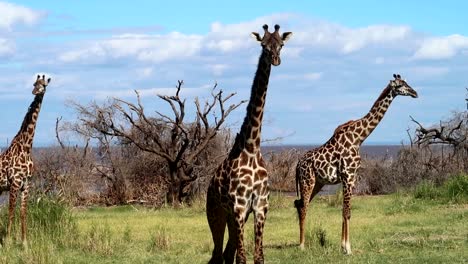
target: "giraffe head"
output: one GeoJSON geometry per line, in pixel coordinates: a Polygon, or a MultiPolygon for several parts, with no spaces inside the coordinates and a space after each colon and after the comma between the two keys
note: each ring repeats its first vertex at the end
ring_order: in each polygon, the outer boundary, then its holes
{"type": "Polygon", "coordinates": [[[280,25],[275,25],[275,30],[272,34],[268,30],[268,25],[265,24],[263,27],[264,31],[263,37],[262,38],[258,32],[252,32],[252,37],[261,43],[262,48],[264,52],[268,55],[267,57],[272,65],[276,66],[280,65],[281,61],[280,56],[280,52],[284,44],[291,36],[293,32],[285,32],[280,35],[279,33],[280,25]]]}
{"type": "Polygon", "coordinates": [[[42,75],[42,79],[40,75],[38,75],[36,81],[33,86],[34,86],[34,88],[32,92],[34,95],[43,94],[45,93],[47,87],[51,80],[51,78],[45,79],[45,75],[42,75]]]}
{"type": "Polygon", "coordinates": [[[392,90],[394,91],[395,95],[410,96],[417,99],[418,95],[417,93],[410,85],[409,86],[405,80],[401,79],[401,76],[398,74],[393,74],[394,79],[390,81],[389,85],[392,90]]]}

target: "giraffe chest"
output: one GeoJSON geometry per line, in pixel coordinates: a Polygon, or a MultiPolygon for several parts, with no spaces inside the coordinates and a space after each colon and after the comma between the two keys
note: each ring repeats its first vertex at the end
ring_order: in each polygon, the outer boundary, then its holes
{"type": "Polygon", "coordinates": [[[225,161],[211,183],[218,193],[220,195],[222,204],[227,209],[239,206],[250,208],[252,204],[258,200],[268,196],[268,180],[267,173],[263,159],[260,155],[241,155],[238,159],[225,161]]]}
{"type": "Polygon", "coordinates": [[[2,172],[5,173],[10,177],[29,177],[32,175],[33,171],[33,162],[29,155],[21,155],[21,154],[14,157],[9,158],[8,160],[4,160],[2,163],[2,172]]]}

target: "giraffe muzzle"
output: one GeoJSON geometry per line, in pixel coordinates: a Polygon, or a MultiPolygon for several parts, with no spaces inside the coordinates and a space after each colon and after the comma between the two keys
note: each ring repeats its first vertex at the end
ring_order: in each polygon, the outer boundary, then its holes
{"type": "Polygon", "coordinates": [[[281,64],[281,60],[279,56],[272,55],[271,59],[273,67],[274,66],[279,66],[281,64]]]}

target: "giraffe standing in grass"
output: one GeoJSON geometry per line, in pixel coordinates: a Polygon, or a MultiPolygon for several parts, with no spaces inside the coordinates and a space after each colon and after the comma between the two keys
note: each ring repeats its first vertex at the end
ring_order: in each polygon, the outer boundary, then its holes
{"type": "Polygon", "coordinates": [[[19,131],[12,141],[8,149],[0,155],[0,194],[4,191],[9,191],[9,216],[7,230],[7,239],[10,237],[12,224],[14,219],[16,203],[18,194],[21,194],[21,207],[20,211],[22,240],[24,245],[27,246],[27,239],[26,235],[27,231],[26,221],[27,205],[27,200],[29,191],[30,181],[34,169],[33,162],[31,158],[31,153],[36,125],[46,88],[50,82],[50,78],[46,80],[44,75],[41,77],[38,75],[32,92],[35,96],[33,101],[29,107],[19,131]]]}
{"type": "Polygon", "coordinates": [[[299,216],[300,238],[300,246],[303,250],[305,240],[304,233],[307,208],[312,199],[322,188],[325,185],[342,183],[343,187],[343,216],[341,245],[345,254],[351,254],[351,248],[349,238],[349,223],[351,215],[351,198],[357,171],[360,166],[361,159],[359,150],[362,143],[372,132],[382,119],[384,115],[394,98],[399,95],[410,96],[417,99],[417,92],[408,85],[405,80],[401,79],[400,75],[394,74],[394,77],[383,91],[370,110],[363,118],[356,120],[347,122],[337,127],[333,135],[325,144],[320,147],[305,153],[299,160],[296,169],[296,185],[300,194],[300,198],[294,202],[296,208],[299,216]]]}
{"type": "Polygon", "coordinates": [[[272,65],[277,66],[281,64],[280,53],[282,47],[292,34],[290,31],[279,35],[279,26],[275,24],[275,32],[269,33],[267,25],[263,25],[264,33],[262,38],[259,33],[252,33],[253,37],[260,42],[262,49],[252,87],[250,100],[247,107],[247,113],[240,131],[236,137],[234,145],[228,156],[218,168],[210,183],[207,194],[206,213],[214,244],[214,249],[210,263],[233,263],[236,254],[236,263],[246,263],[244,243],[244,226],[250,213],[254,212],[255,222],[255,249],[254,260],[256,264],[264,262],[262,238],[268,207],[268,180],[266,168],[260,152],[261,128],[267,89],[272,65]],[[228,226],[229,238],[223,254],[223,240],[226,225],[228,226]]]}

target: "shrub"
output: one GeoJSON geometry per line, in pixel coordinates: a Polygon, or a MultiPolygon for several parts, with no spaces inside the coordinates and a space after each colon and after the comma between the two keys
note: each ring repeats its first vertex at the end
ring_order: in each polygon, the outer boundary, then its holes
{"type": "MultiPolygon", "coordinates": [[[[28,230],[28,238],[30,241],[39,240],[48,240],[53,241],[57,246],[62,246],[74,237],[78,235],[77,226],[76,222],[73,217],[69,206],[55,197],[46,195],[38,195],[30,198],[28,202],[27,224],[28,230]]],[[[0,210],[0,228],[5,231],[8,223],[8,210],[6,206],[0,210]]],[[[20,217],[18,208],[17,207],[13,229],[12,236],[17,237],[20,230],[20,217]]]]}
{"type": "Polygon", "coordinates": [[[468,203],[468,175],[464,174],[460,174],[452,177],[441,186],[436,186],[436,184],[432,182],[428,181],[423,182],[414,189],[412,194],[415,199],[432,200],[448,203],[468,203]]]}

